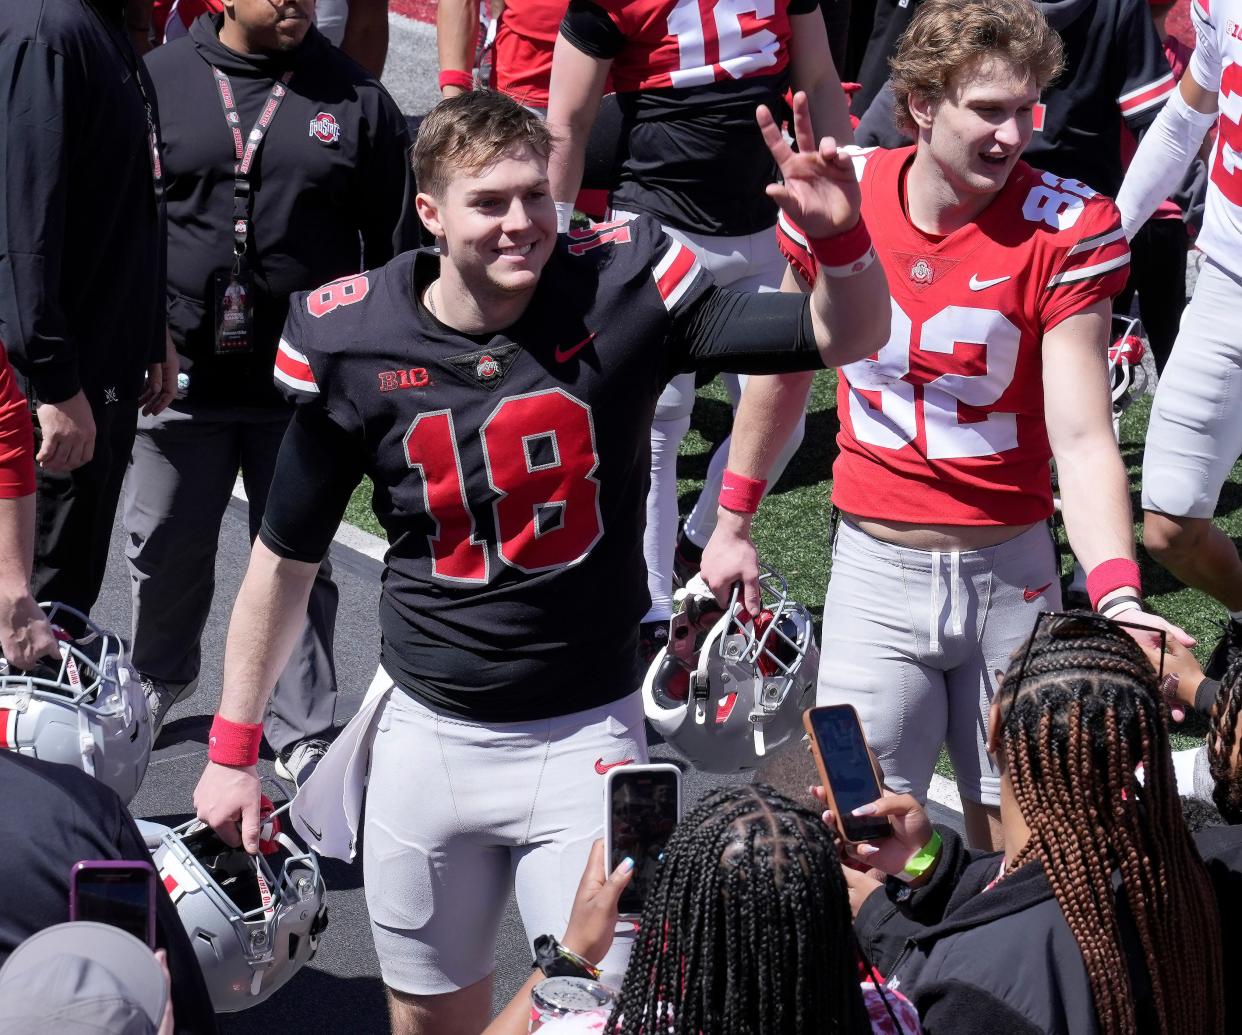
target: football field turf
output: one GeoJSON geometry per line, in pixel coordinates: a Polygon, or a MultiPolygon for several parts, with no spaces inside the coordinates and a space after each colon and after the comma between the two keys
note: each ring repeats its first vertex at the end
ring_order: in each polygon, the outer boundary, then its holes
{"type": "MultiPolygon", "coordinates": [[[[761,559],[787,577],[793,597],[806,604],[820,622],[828,573],[828,504],[838,422],[835,401],[835,372],[819,373],[814,383],[803,444],[763,504],[753,527],[761,559]]],[[[1140,546],[1139,555],[1148,606],[1184,628],[1200,642],[1195,652],[1203,662],[1218,638],[1224,610],[1202,594],[1184,587],[1147,556],[1140,546]]],[[[687,513],[697,497],[713,448],[728,433],[732,410],[718,381],[699,390],[691,429],[683,443],[679,464],[679,493],[681,513],[687,513]]],[[[1129,475],[1132,505],[1136,519],[1141,516],[1139,491],[1143,443],[1151,403],[1149,395],[1136,402],[1124,415],[1121,427],[1121,450],[1129,475]]],[[[1242,541],[1242,463],[1236,465],[1222,492],[1217,522],[1236,542],[1242,541]]],[[[365,482],[356,490],[346,520],[376,534],[382,534],[370,510],[370,485],[365,482]]],[[[1191,731],[1174,733],[1175,748],[1195,746],[1199,739],[1191,731]]],[[[947,760],[942,757],[940,770],[948,776],[947,760]]],[[[1136,521],[1136,534],[1141,534],[1141,521],[1136,521]]],[[[1063,563],[1072,563],[1066,550],[1063,563]]]]}

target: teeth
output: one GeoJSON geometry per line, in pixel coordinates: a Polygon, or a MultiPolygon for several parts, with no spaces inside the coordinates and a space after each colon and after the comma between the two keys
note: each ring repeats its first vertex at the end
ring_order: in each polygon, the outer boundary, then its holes
{"type": "Polygon", "coordinates": [[[533,242],[525,246],[513,246],[505,247],[500,249],[501,253],[505,255],[522,256],[528,255],[533,248],[533,242]]]}

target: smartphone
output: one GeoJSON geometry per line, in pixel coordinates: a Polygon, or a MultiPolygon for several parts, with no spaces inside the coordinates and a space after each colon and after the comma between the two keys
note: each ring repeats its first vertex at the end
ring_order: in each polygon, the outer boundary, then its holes
{"type": "Polygon", "coordinates": [[[622,765],[607,772],[605,783],[605,843],[608,872],[612,872],[627,857],[634,859],[635,871],[619,900],[619,913],[629,915],[640,914],[662,858],[665,846],[681,817],[681,770],[673,764],[622,765]]]}
{"type": "Polygon", "coordinates": [[[883,839],[891,834],[891,825],[886,817],[855,817],[852,810],[881,798],[881,775],[867,743],[856,710],[848,704],[808,708],[803,715],[804,726],[810,735],[812,749],[837,827],[847,844],[883,839]]]}
{"type": "Polygon", "coordinates": [[[156,872],[150,861],[84,860],[75,863],[71,870],[69,912],[70,920],[94,921],[118,927],[132,934],[155,950],[156,892],[156,872]]]}

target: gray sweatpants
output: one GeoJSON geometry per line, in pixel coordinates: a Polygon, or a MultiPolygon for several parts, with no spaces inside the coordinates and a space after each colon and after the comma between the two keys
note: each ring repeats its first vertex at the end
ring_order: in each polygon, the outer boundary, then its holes
{"type": "MultiPolygon", "coordinates": [[[[289,419],[287,411],[194,408],[193,413],[172,407],[156,417],[141,417],[124,486],[124,520],[127,533],[126,555],[131,576],[133,663],[142,674],[164,682],[185,683],[197,677],[201,662],[200,641],[214,594],[215,561],[221,523],[239,468],[249,503],[249,530],[252,541],[260,528],[279,447],[289,419]]],[[[326,557],[312,589],[305,626],[289,663],[277,683],[263,726],[269,743],[277,752],[307,737],[321,735],[332,726],[337,696],[332,649],[338,595],[326,557]]]]}
{"type": "Polygon", "coordinates": [[[999,805],[999,775],[986,749],[988,716],[998,671],[1007,669],[1012,652],[1031,634],[1040,612],[1060,610],[1061,598],[1055,550],[1047,525],[1040,523],[998,546],[974,551],[925,552],[882,542],[843,519],[838,523],[825,606],[817,700],[818,705],[847,703],[855,706],[889,788],[925,800],[942,743],[947,745],[962,797],[988,805],[999,805]]]}

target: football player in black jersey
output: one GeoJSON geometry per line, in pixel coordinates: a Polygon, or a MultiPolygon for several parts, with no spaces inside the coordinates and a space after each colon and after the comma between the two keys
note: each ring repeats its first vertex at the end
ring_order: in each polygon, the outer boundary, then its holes
{"type": "Polygon", "coordinates": [[[647,217],[558,236],[547,179],[548,131],[537,118],[503,95],[479,91],[444,100],[423,121],[414,154],[418,212],[438,247],[401,255],[386,266],[295,297],[276,364],[276,380],[299,405],[282,450],[268,508],[230,624],[222,700],[195,800],[199,816],[226,837],[257,851],[260,784],[255,765],[263,706],[289,652],[314,574],[363,472],[375,482],[374,508],[390,542],[381,600],[382,666],[365,703],[296,798],[294,825],[322,853],[352,856],[363,779],[370,756],[364,855],[368,904],[396,1032],[477,1033],[487,1022],[497,926],[514,880],[528,935],[563,934],[577,873],[601,827],[603,775],[614,766],[647,758],[635,661],[637,624],[648,603],[641,552],[650,422],[663,384],[680,370],[776,372],[843,364],[874,352],[888,336],[887,286],[859,215],[859,193],[850,164],[828,137],[816,147],[803,95],[795,100],[799,153],[791,151],[765,108],[758,115],[785,184],[767,190],[807,231],[829,269],[811,296],[744,294],[716,287],[692,253],[647,217]]]}

